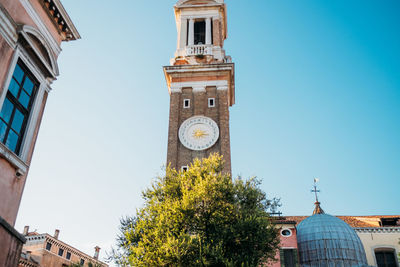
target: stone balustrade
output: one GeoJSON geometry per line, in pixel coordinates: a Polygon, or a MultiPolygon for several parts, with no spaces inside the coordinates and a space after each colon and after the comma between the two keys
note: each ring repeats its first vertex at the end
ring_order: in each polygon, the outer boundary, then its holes
{"type": "Polygon", "coordinates": [[[205,55],[212,55],[212,47],[209,45],[193,45],[191,46],[187,46],[186,49],[186,55],[188,56],[205,55]]]}

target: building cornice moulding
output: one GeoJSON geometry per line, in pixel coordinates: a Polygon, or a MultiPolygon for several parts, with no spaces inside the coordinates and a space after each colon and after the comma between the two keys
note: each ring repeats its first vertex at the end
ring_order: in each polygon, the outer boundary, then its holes
{"type": "Polygon", "coordinates": [[[60,13],[66,24],[73,36],[74,40],[80,39],[81,37],[75,26],[72,21],[65,9],[60,0],[53,0],[53,2],[56,7],[60,13]]]}
{"type": "Polygon", "coordinates": [[[234,67],[234,63],[225,63],[221,64],[217,64],[197,65],[186,65],[168,66],[164,66],[164,69],[166,73],[170,74],[180,72],[178,73],[191,72],[202,72],[219,71],[223,70],[232,71],[234,67]]]}
{"type": "Polygon", "coordinates": [[[400,233],[400,227],[367,227],[365,228],[352,228],[358,233],[400,233]]]}
{"type": "Polygon", "coordinates": [[[195,15],[182,15],[181,18],[182,20],[197,19],[207,19],[205,18],[219,19],[222,17],[218,15],[201,14],[197,14],[195,15]]]}

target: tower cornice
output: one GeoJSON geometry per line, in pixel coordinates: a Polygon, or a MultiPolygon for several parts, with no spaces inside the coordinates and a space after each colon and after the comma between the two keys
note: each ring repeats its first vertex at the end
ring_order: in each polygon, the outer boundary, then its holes
{"type": "Polygon", "coordinates": [[[235,90],[234,63],[223,63],[219,64],[212,64],[190,65],[185,65],[163,66],[164,73],[170,95],[174,91],[182,89],[183,88],[177,88],[177,83],[185,87],[193,87],[189,84],[197,85],[201,83],[205,86],[215,86],[218,90],[227,89],[229,94],[229,107],[235,104],[235,90]]]}
{"type": "Polygon", "coordinates": [[[196,0],[180,0],[176,3],[175,7],[179,7],[194,6],[200,6],[217,5],[224,5],[224,0],[196,0]]]}

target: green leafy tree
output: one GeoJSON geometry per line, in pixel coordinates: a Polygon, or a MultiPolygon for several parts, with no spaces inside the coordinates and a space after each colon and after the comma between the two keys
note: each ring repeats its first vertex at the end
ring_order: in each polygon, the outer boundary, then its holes
{"type": "Polygon", "coordinates": [[[167,168],[165,177],[160,177],[155,180],[150,188],[143,192],[144,206],[138,210],[136,216],[121,219],[120,234],[117,240],[117,248],[112,251],[110,258],[117,264],[124,266],[258,266],[274,257],[279,244],[277,231],[270,219],[268,212],[280,205],[277,199],[268,200],[265,193],[259,188],[260,181],[254,177],[246,181],[239,178],[232,181],[230,175],[223,172],[223,161],[221,156],[216,154],[202,160],[195,160],[186,172],[167,168]]]}

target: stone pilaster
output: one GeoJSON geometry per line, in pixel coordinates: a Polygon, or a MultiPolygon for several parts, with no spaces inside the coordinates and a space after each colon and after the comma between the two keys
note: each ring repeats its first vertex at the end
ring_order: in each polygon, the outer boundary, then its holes
{"type": "Polygon", "coordinates": [[[170,96],[170,105],[169,128],[168,137],[167,160],[167,164],[171,164],[171,168],[177,168],[178,153],[179,139],[178,141],[179,118],[180,105],[181,93],[177,92],[172,92],[170,96]]]}

